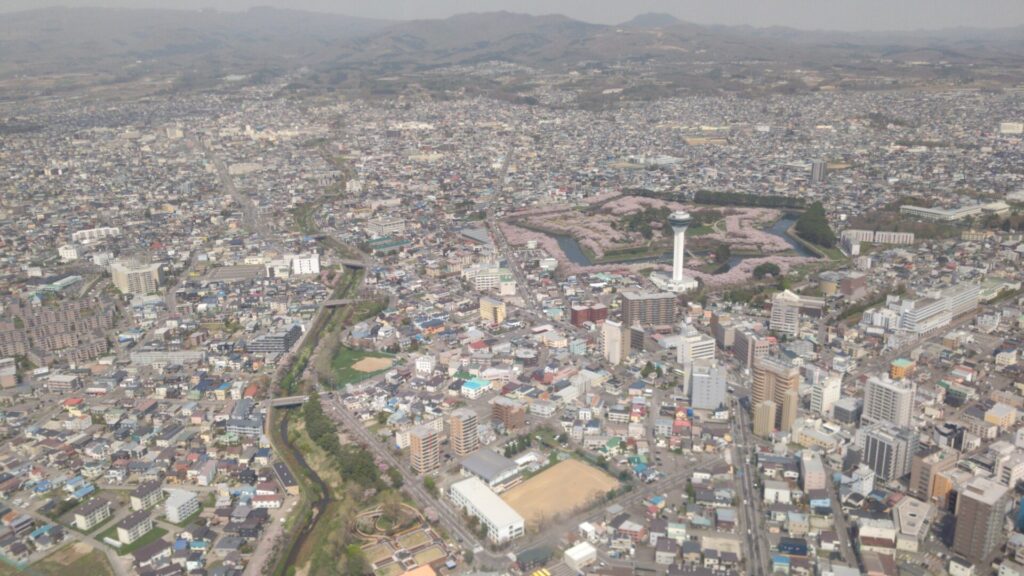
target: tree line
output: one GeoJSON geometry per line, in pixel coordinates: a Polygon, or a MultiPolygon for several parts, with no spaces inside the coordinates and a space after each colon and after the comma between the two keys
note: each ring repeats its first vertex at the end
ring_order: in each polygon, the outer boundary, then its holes
{"type": "Polygon", "coordinates": [[[362,446],[354,444],[340,445],[335,424],[324,413],[318,394],[313,392],[304,406],[303,411],[307,433],[317,446],[325,451],[344,479],[353,481],[365,488],[371,487],[381,489],[383,485],[378,468],[371,453],[362,446]]]}

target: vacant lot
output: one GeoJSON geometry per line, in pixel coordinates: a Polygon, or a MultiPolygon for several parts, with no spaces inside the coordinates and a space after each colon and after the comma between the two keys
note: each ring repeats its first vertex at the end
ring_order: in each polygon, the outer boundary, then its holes
{"type": "Polygon", "coordinates": [[[353,369],[360,372],[369,373],[380,371],[391,367],[392,361],[387,358],[379,358],[367,357],[360,360],[352,365],[353,369]]]}
{"type": "Polygon", "coordinates": [[[502,498],[511,506],[520,513],[531,527],[582,508],[619,486],[619,482],[604,472],[575,459],[569,459],[555,465],[503,494],[502,498]]]}
{"type": "Polygon", "coordinates": [[[24,572],[17,570],[5,564],[0,564],[0,575],[33,574],[40,576],[82,575],[97,576],[112,576],[113,572],[104,554],[88,545],[81,543],[76,543],[65,546],[39,562],[33,565],[24,572]]]}

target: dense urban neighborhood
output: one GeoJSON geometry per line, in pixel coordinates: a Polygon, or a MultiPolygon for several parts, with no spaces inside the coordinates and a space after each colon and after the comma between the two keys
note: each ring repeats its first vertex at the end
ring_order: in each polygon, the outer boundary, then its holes
{"type": "MultiPolygon", "coordinates": [[[[0,101],[0,573],[168,576],[346,575],[725,576],[1024,575],[1024,101],[1018,79],[994,89],[951,79],[884,89],[847,89],[869,77],[860,69],[827,79],[794,63],[778,72],[807,87],[752,96],[730,89],[637,98],[635,79],[654,73],[639,62],[586,63],[560,69],[492,58],[425,69],[401,92],[372,95],[316,90],[305,67],[258,80],[251,72],[224,74],[202,88],[156,89],[141,81],[70,92],[20,79],[32,96],[0,101]],[[505,98],[444,83],[452,78],[513,91],[505,98]]],[[[886,87],[948,62],[886,62],[870,81],[886,87]]]]}

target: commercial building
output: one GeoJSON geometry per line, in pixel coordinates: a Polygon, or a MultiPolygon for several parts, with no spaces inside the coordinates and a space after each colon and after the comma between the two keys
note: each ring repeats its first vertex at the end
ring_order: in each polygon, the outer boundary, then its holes
{"type": "Polygon", "coordinates": [[[745,369],[751,369],[757,359],[765,357],[770,353],[770,341],[766,338],[748,329],[741,328],[735,330],[733,348],[734,355],[745,369]]]}
{"type": "Polygon", "coordinates": [[[820,298],[798,295],[788,290],[784,290],[773,297],[769,327],[773,331],[783,335],[795,336],[799,335],[801,314],[819,315],[824,306],[824,299],[820,298]]]}
{"type": "Polygon", "coordinates": [[[525,425],[526,413],[526,407],[521,401],[504,396],[496,396],[491,402],[492,409],[491,418],[493,422],[498,422],[508,431],[519,429],[525,425]]]}
{"type": "Polygon", "coordinates": [[[957,500],[956,523],[952,550],[978,565],[983,565],[998,548],[1003,536],[1004,518],[1010,504],[1010,488],[988,479],[980,477],[975,477],[961,489],[957,500]]]}
{"type": "Polygon", "coordinates": [[[630,340],[628,331],[622,322],[611,320],[606,320],[602,327],[602,346],[603,356],[611,365],[618,365],[628,356],[630,348],[630,340]]]}
{"type": "Polygon", "coordinates": [[[820,379],[812,386],[810,408],[813,413],[823,416],[830,417],[832,413],[833,406],[838,402],[841,396],[841,388],[842,378],[837,374],[831,374],[826,377],[820,379]]]}
{"type": "Polygon", "coordinates": [[[682,326],[682,331],[677,352],[677,362],[685,364],[699,360],[705,360],[714,359],[716,348],[716,341],[710,336],[702,333],[693,326],[685,322],[682,326]]]}
{"type": "Polygon", "coordinates": [[[247,348],[250,352],[266,354],[282,354],[288,352],[299,339],[302,334],[302,328],[298,324],[294,324],[286,328],[270,333],[258,336],[248,343],[247,348]]]}
{"type": "Polygon", "coordinates": [[[188,490],[174,489],[168,491],[168,496],[165,502],[165,514],[168,521],[172,523],[179,524],[193,515],[200,511],[200,504],[196,494],[188,490]]]}
{"type": "Polygon", "coordinates": [[[431,427],[421,425],[412,429],[409,436],[410,444],[410,459],[412,468],[419,474],[427,474],[440,468],[440,442],[439,433],[431,427]]]}
{"type": "Polygon", "coordinates": [[[916,386],[911,380],[892,380],[886,375],[870,377],[865,386],[864,408],[861,421],[863,426],[881,422],[888,422],[903,427],[908,426],[911,421],[914,404],[916,386]]]}
{"type": "Polygon", "coordinates": [[[932,499],[936,478],[940,473],[954,469],[958,460],[956,451],[943,448],[935,448],[931,450],[917,453],[913,456],[909,486],[910,491],[916,498],[929,503],[932,499]]]}
{"type": "Polygon", "coordinates": [[[478,518],[482,526],[486,528],[489,540],[497,544],[502,544],[523,536],[525,532],[525,523],[523,518],[510,506],[499,497],[479,478],[473,477],[452,484],[450,491],[450,496],[453,503],[469,515],[478,518]]]}
{"type": "Polygon", "coordinates": [[[122,293],[129,294],[144,295],[156,292],[162,282],[162,272],[160,263],[143,264],[129,260],[118,260],[110,264],[110,271],[113,283],[122,293]]]}
{"type": "Polygon", "coordinates": [[[479,313],[482,321],[489,324],[499,324],[505,321],[506,315],[506,304],[501,300],[488,296],[484,296],[479,299],[479,313]]]}
{"type": "Polygon", "coordinates": [[[458,408],[452,412],[450,420],[450,443],[456,456],[463,457],[470,454],[479,449],[480,445],[478,430],[478,421],[477,414],[470,408],[458,408]]]}
{"type": "Polygon", "coordinates": [[[627,290],[620,293],[620,312],[623,325],[629,327],[638,324],[643,325],[666,326],[673,324],[675,320],[675,294],[670,292],[650,293],[641,293],[627,290]]]}
{"type": "Polygon", "coordinates": [[[912,460],[918,446],[918,439],[916,434],[912,429],[896,427],[890,424],[880,423],[872,426],[861,428],[857,433],[858,444],[861,449],[862,461],[874,471],[877,477],[885,481],[897,480],[907,475],[911,470],[912,460]]]}
{"type": "Polygon", "coordinates": [[[803,490],[806,494],[813,490],[825,490],[828,482],[827,474],[821,458],[818,454],[809,450],[804,450],[801,455],[800,463],[801,469],[801,477],[803,490]]]}
{"type": "Polygon", "coordinates": [[[753,434],[763,437],[771,435],[775,429],[777,406],[775,402],[770,400],[765,400],[753,406],[753,434]]]}
{"type": "Polygon", "coordinates": [[[371,220],[366,223],[366,231],[372,237],[377,238],[404,233],[406,228],[406,224],[405,220],[401,218],[385,217],[375,219],[371,220]]]}
{"type": "Polygon", "coordinates": [[[756,360],[754,366],[751,400],[755,409],[759,404],[771,400],[776,406],[774,424],[774,429],[782,431],[789,431],[796,416],[799,399],[798,394],[789,394],[789,391],[798,391],[800,380],[799,369],[787,361],[781,358],[764,357],[756,360]]]}
{"type": "Polygon", "coordinates": [[[725,404],[727,391],[726,370],[715,361],[707,359],[694,360],[690,370],[690,388],[691,406],[696,409],[713,410],[725,404]]]}
{"type": "Polygon", "coordinates": [[[315,252],[311,254],[305,254],[293,255],[291,258],[291,273],[295,275],[311,275],[320,273],[320,259],[319,254],[315,252]]]}

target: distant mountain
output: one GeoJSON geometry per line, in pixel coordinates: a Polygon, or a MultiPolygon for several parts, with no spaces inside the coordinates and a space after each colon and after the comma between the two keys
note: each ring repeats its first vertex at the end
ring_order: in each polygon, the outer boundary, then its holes
{"type": "Polygon", "coordinates": [[[643,29],[651,29],[666,28],[682,24],[684,22],[669,14],[663,13],[655,13],[651,12],[638,15],[621,25],[623,27],[643,29]]]}
{"type": "Polygon", "coordinates": [[[687,73],[753,79],[759,68],[798,68],[831,74],[870,62],[864,76],[876,74],[886,62],[926,62],[1019,70],[1024,54],[1024,29],[859,34],[800,31],[782,28],[704,26],[683,22],[667,14],[643,14],[619,26],[589,24],[558,15],[536,16],[503,12],[465,14],[441,20],[387,21],[262,7],[243,12],[55,8],[3,14],[5,23],[0,29],[0,75],[104,72],[114,76],[145,68],[144,73],[205,71],[208,78],[219,74],[290,70],[302,66],[325,74],[329,83],[355,77],[368,78],[443,66],[499,60],[564,72],[584,64],[651,63],[662,69],[694,68],[687,73]]]}

